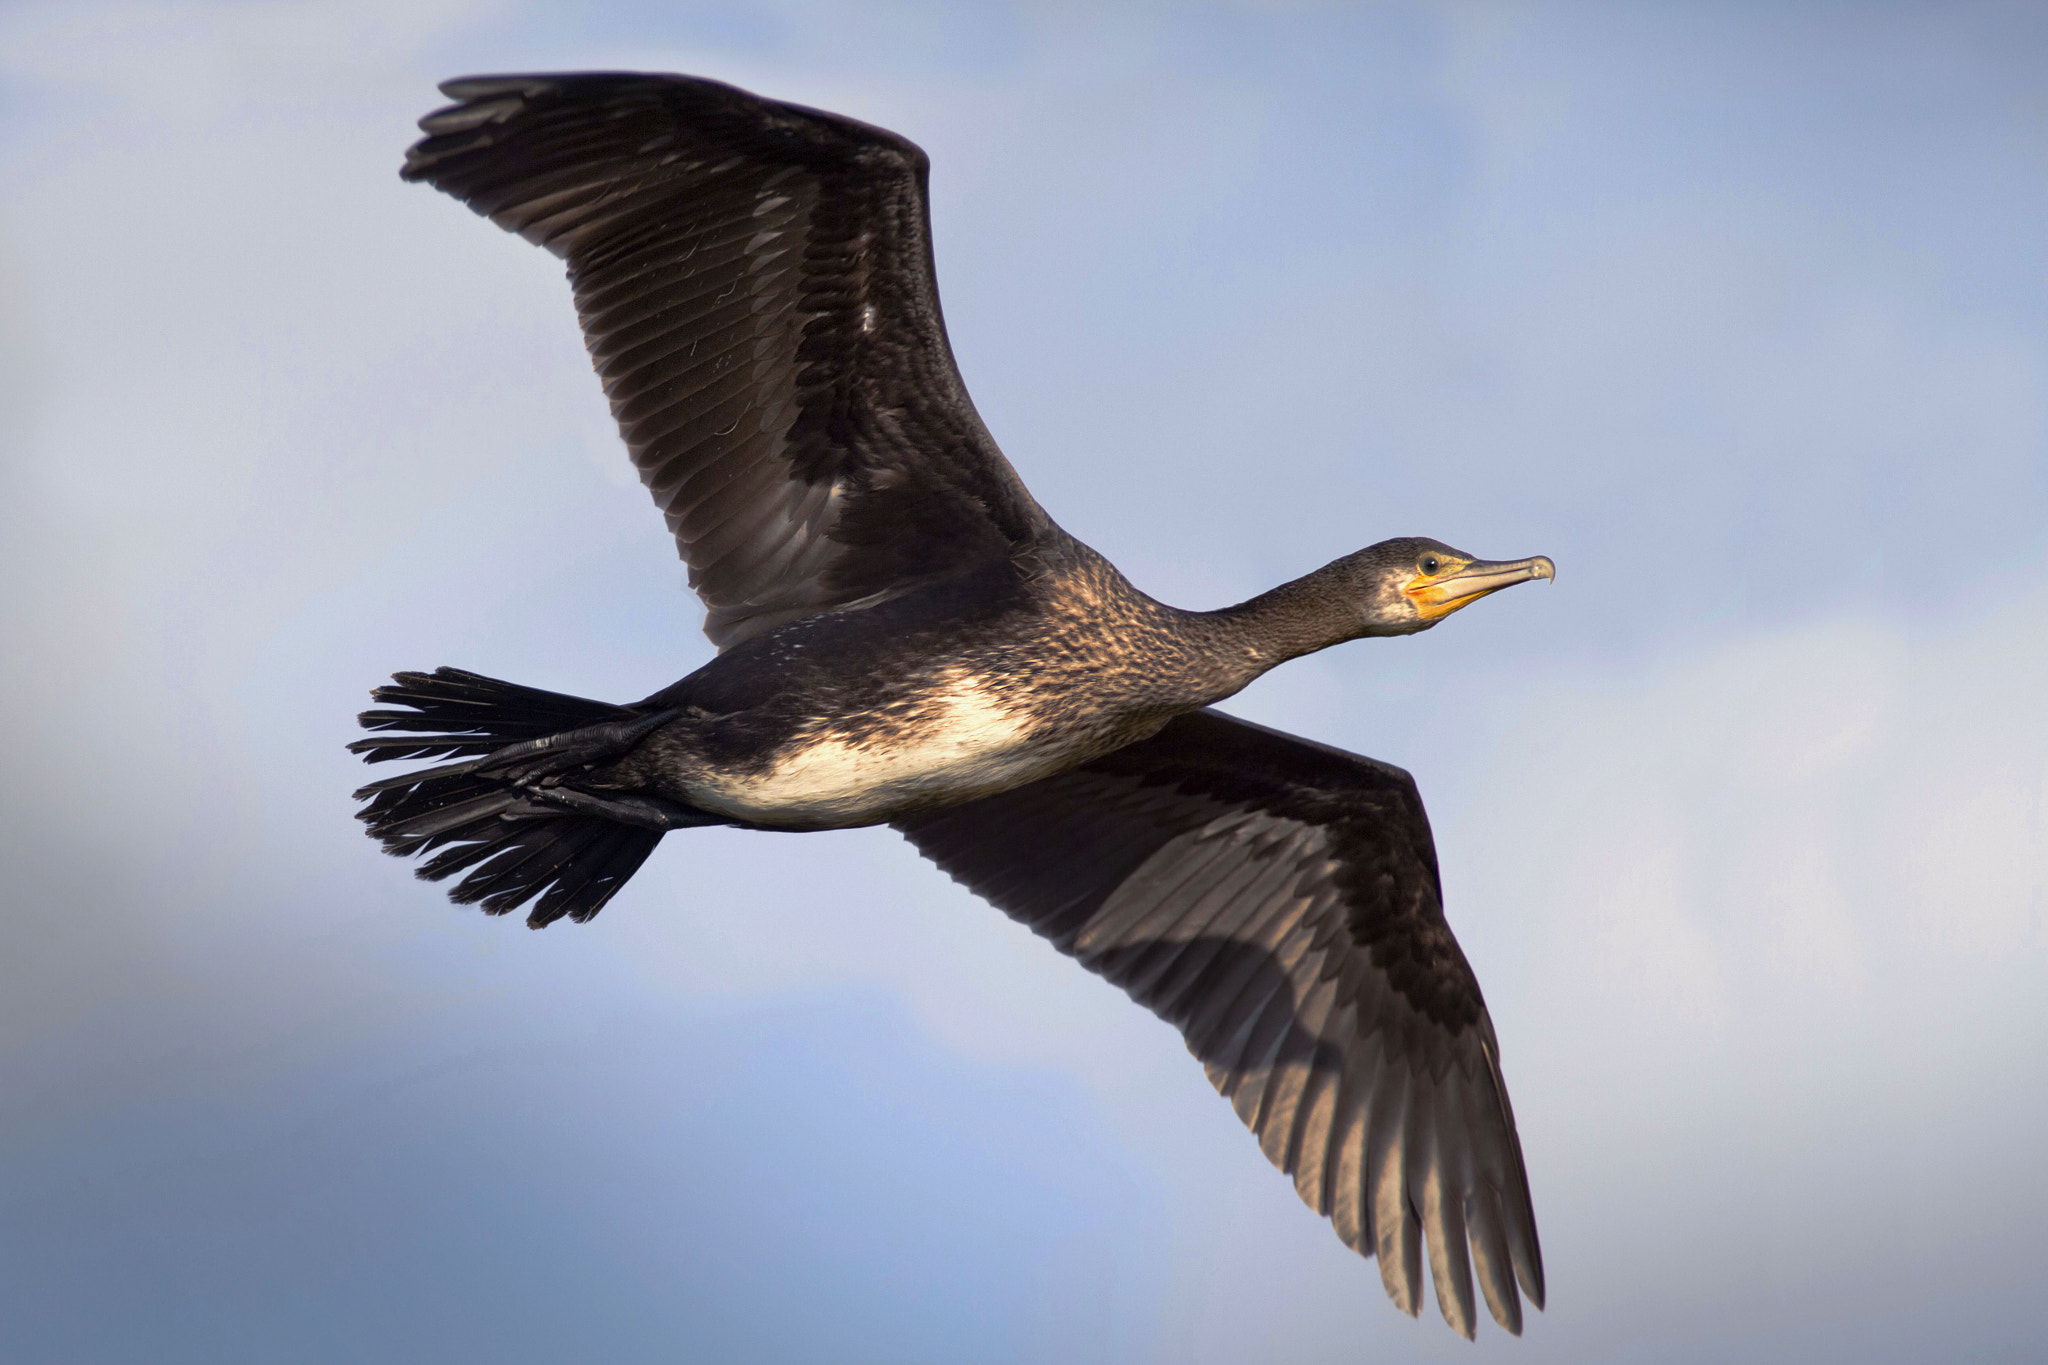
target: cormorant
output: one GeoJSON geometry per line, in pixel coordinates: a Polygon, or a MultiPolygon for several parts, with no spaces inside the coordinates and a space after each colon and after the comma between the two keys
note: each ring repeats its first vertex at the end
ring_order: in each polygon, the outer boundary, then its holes
{"type": "Polygon", "coordinates": [[[1477,983],[1444,918],[1433,841],[1413,780],[1402,770],[1208,710],[1280,662],[1356,637],[1416,633],[1493,590],[1555,572],[1548,558],[1484,562],[1430,539],[1388,539],[1233,608],[1191,613],[1156,602],[1039,508],[983,426],[959,378],[940,315],[929,234],[926,155],[894,133],[700,79],[619,72],[451,80],[402,169],[565,259],[582,328],[632,458],[673,532],[720,654],[696,673],[630,706],[563,696],[450,669],[395,675],[352,748],[369,759],[454,760],[363,787],[361,819],[393,855],[429,853],[420,877],[468,873],[450,896],[498,915],[537,897],[528,924],[593,917],[671,829],[718,824],[787,832],[890,823],[949,874],[1175,1025],[1270,1158],[1350,1248],[1376,1258],[1393,1301],[1418,1311],[1424,1242],[1443,1317],[1467,1337],[1474,1331],[1473,1269],[1494,1318],[1518,1333],[1523,1293],[1540,1308],[1545,1290],[1533,1213],[1493,1031],[1477,983]]]}

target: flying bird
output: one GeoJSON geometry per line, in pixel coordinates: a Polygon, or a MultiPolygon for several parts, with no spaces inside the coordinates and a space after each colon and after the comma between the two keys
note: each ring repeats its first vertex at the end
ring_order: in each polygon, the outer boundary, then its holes
{"type": "Polygon", "coordinates": [[[1211,710],[1282,661],[1361,637],[1414,634],[1504,586],[1555,575],[1547,557],[1488,562],[1422,537],[1385,540],[1231,608],[1189,612],[1158,602],[1054,522],[1028,492],[980,420],[958,373],[941,318],[930,239],[926,155],[892,132],[698,78],[586,72],[455,79],[401,170],[565,259],[582,330],[631,457],[674,536],[720,653],[701,669],[641,701],[617,706],[446,669],[395,674],[351,748],[369,760],[440,760],[357,792],[370,833],[432,881],[465,873],[450,898],[499,915],[531,901],[530,926],[595,916],[671,830],[717,825],[786,832],[890,824],[954,878],[1174,1025],[1271,1160],[1350,1248],[1376,1260],[1395,1304],[1419,1311],[1424,1248],[1442,1316],[1463,1336],[1475,1332],[1474,1274],[1492,1316],[1511,1333],[1545,1296],[1538,1237],[1494,1031],[1473,974],[1445,920],[1433,840],[1415,784],[1403,770],[1211,710]]]}

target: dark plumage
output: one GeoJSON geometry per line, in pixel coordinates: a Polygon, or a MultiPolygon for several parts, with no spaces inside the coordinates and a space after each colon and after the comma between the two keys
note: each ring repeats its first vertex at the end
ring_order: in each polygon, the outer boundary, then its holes
{"type": "Polygon", "coordinates": [[[465,873],[452,898],[500,914],[532,900],[529,924],[592,917],[672,829],[711,824],[794,831],[890,822],[954,877],[1174,1024],[1304,1199],[1380,1269],[1397,1304],[1418,1311],[1424,1245],[1446,1321],[1473,1332],[1472,1271],[1496,1320],[1519,1332],[1521,1295],[1544,1301],[1536,1231],[1495,1040],[1476,981],[1445,921],[1430,827],[1406,772],[1206,710],[1282,660],[1361,636],[1414,633],[1497,588],[1554,572],[1547,559],[1481,562],[1432,540],[1387,540],[1231,609],[1189,613],[1152,600],[1040,510],[982,426],[955,369],[936,300],[921,151],[890,132],[681,76],[586,74],[455,80],[403,169],[565,258],[584,332],[632,456],[676,538],[720,656],[666,690],[621,707],[447,670],[396,675],[353,748],[368,758],[443,760],[360,791],[370,832],[432,880],[465,873]]]}

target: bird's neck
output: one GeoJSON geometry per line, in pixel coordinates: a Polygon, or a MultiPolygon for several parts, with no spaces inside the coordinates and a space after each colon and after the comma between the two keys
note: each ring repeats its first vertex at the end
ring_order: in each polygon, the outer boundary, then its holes
{"type": "Polygon", "coordinates": [[[1340,560],[1242,603],[1212,611],[1188,611],[1162,603],[1137,588],[1108,561],[1080,542],[1066,539],[1060,561],[1041,567],[1036,577],[1053,619],[1069,621],[1091,640],[1107,632],[1117,643],[1104,665],[1113,674],[1127,674],[1139,692],[1133,703],[1141,709],[1181,710],[1226,699],[1282,662],[1359,636],[1360,614],[1347,600],[1356,594],[1340,560]]]}
{"type": "Polygon", "coordinates": [[[1214,642],[1213,656],[1222,665],[1219,682],[1227,682],[1232,694],[1278,664],[1360,636],[1358,611],[1346,602],[1338,564],[1331,564],[1236,605],[1209,612],[1188,613],[1191,623],[1214,642]]]}

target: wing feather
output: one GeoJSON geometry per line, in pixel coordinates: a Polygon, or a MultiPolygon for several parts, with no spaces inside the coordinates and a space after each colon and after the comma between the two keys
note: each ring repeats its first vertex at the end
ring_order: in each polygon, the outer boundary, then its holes
{"type": "Polygon", "coordinates": [[[1372,1078],[1380,1063],[1380,1051],[1369,1038],[1367,1045],[1345,1059],[1343,1079],[1336,1102],[1332,1136],[1324,1178],[1324,1207],[1341,1242],[1362,1255],[1373,1255],[1366,1175],[1366,1143],[1370,1117],[1374,1112],[1372,1078]]]}
{"type": "Polygon", "coordinates": [[[1274,956],[1281,942],[1294,928],[1293,912],[1299,909],[1291,900],[1275,899],[1266,906],[1268,913],[1249,928],[1240,941],[1256,951],[1238,952],[1230,974],[1220,980],[1202,1002],[1200,1011],[1192,1012],[1181,1026],[1191,1050],[1199,1056],[1222,1057],[1221,1038],[1243,1034],[1274,991],[1284,987],[1285,977],[1276,969],[1274,956]]]}
{"type": "Polygon", "coordinates": [[[1414,784],[1398,770],[1206,711],[1176,719],[1155,736],[1069,772],[980,802],[902,820],[897,826],[944,869],[1173,1024],[1265,1152],[1347,1245],[1378,1260],[1388,1294],[1404,1312],[1419,1311],[1426,1271],[1445,1321],[1466,1337],[1475,1329],[1474,1271],[1491,1316],[1510,1331],[1520,1331],[1522,1295],[1542,1306],[1541,1262],[1521,1154],[1483,1000],[1442,914],[1434,851],[1414,784]]]}
{"type": "Polygon", "coordinates": [[[1382,1057],[1381,1084],[1375,1087],[1375,1101],[1366,1155],[1366,1173],[1371,1195],[1367,1201],[1371,1229],[1384,1286],[1398,1308],[1413,1316],[1420,1308],[1420,1219],[1408,1183],[1406,1153],[1410,1140],[1416,1091],[1427,1084],[1423,1078],[1390,1055],[1382,1057]]]}
{"type": "Polygon", "coordinates": [[[1458,1113],[1459,1101],[1456,1087],[1446,1084],[1431,1087],[1430,1104],[1418,1112],[1423,1124],[1409,1150],[1411,1187],[1421,1189],[1424,1240],[1438,1304],[1446,1323],[1460,1335],[1471,1339],[1475,1329],[1473,1288],[1464,1214],[1464,1191],[1469,1185],[1469,1160],[1458,1113]]]}
{"type": "Polygon", "coordinates": [[[1517,1292],[1497,1188],[1491,1183],[1482,1181],[1476,1184],[1466,1197],[1466,1220],[1471,1242],[1473,1267],[1490,1313],[1511,1333],[1519,1334],[1521,1329],[1520,1296],[1517,1292]]]}
{"type": "Polygon", "coordinates": [[[1335,982],[1326,978],[1317,981],[1293,1008],[1292,1026],[1284,1035],[1269,1073],[1260,1109],[1251,1123],[1268,1160],[1284,1171],[1293,1171],[1298,1157],[1299,1122],[1304,1116],[1300,1107],[1320,1061],[1321,1033],[1335,1000],[1335,982]]]}
{"type": "MultiPolygon", "coordinates": [[[[1328,1194],[1329,1167],[1332,1141],[1337,1137],[1337,1107],[1346,1069],[1340,1065],[1334,1067],[1314,1066],[1307,1068],[1301,1093],[1297,1101],[1296,1116],[1284,1158],[1274,1161],[1284,1170],[1292,1170],[1298,1197],[1318,1214],[1328,1216],[1331,1211],[1328,1194]]],[[[1347,1028],[1339,1017],[1330,1021],[1334,1032],[1347,1028]]],[[[1339,1016],[1351,1007],[1341,1004],[1335,1008],[1339,1016]]]]}
{"type": "Polygon", "coordinates": [[[628,450],[669,526],[707,612],[706,630],[722,648],[811,612],[872,604],[926,583],[1013,559],[1042,537],[1058,535],[988,435],[959,377],[945,332],[932,268],[924,154],[899,136],[838,116],[762,99],[717,82],[628,72],[469,78],[441,87],[457,104],[427,116],[402,174],[432,184],[567,261],[581,325],[628,450]]]}
{"type": "MultiPolygon", "coordinates": [[[[1232,864],[1210,885],[1200,889],[1185,923],[1169,927],[1176,941],[1171,952],[1160,957],[1142,988],[1148,1007],[1163,1017],[1186,1028],[1184,1006],[1197,989],[1210,986],[1204,976],[1221,955],[1235,943],[1231,910],[1241,904],[1263,905],[1269,898],[1272,868],[1242,861],[1241,850],[1226,849],[1223,860],[1232,864]]],[[[1136,996],[1140,988],[1135,983],[1126,987],[1136,996]]],[[[1166,912],[1164,906],[1153,922],[1166,912]]]]}

